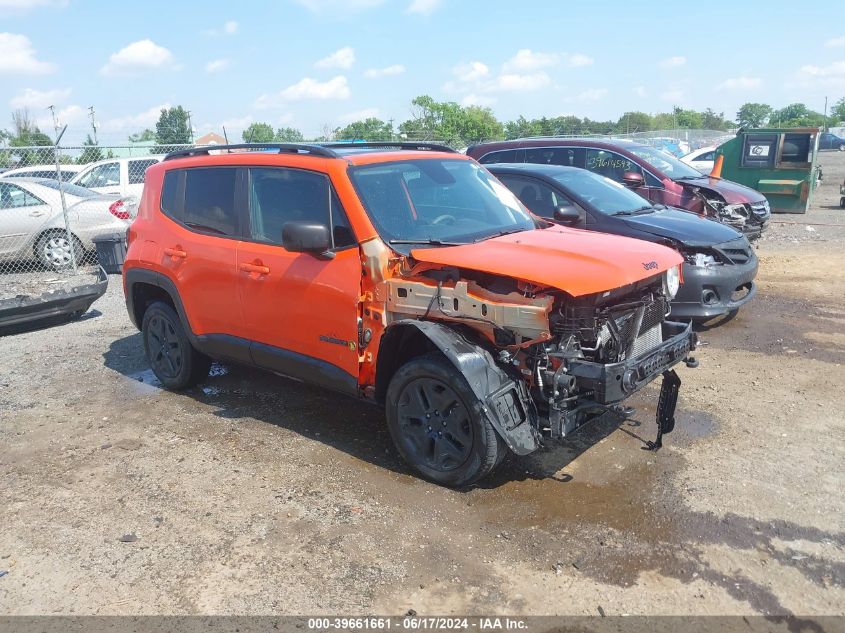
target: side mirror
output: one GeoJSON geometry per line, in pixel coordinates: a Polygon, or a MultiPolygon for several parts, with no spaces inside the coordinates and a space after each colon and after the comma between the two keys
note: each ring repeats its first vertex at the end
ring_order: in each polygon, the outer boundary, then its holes
{"type": "Polygon", "coordinates": [[[572,205],[560,205],[555,207],[553,216],[555,220],[562,223],[571,224],[578,222],[580,219],[580,214],[577,208],[572,205]]]}
{"type": "Polygon", "coordinates": [[[286,222],[282,228],[282,245],[288,252],[302,252],[328,258],[334,256],[330,250],[332,246],[329,228],[325,224],[297,221],[295,222],[286,222]]]}
{"type": "Polygon", "coordinates": [[[636,189],[644,186],[644,179],[642,174],[634,172],[625,172],[622,177],[622,181],[625,186],[629,188],[636,189]]]}

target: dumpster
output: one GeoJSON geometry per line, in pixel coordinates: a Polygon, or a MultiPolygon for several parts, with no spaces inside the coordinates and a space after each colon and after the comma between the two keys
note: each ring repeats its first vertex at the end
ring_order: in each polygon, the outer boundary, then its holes
{"type": "Polygon", "coordinates": [[[723,157],[720,177],[739,183],[757,190],[765,196],[773,213],[805,213],[810,204],[813,192],[820,177],[820,171],[816,165],[819,137],[819,128],[792,128],[786,129],[767,128],[763,129],[740,129],[735,137],[719,146],[716,151],[716,161],[723,157]]]}
{"type": "Polygon", "coordinates": [[[96,236],[92,240],[96,247],[98,261],[107,274],[121,274],[127,250],[126,236],[126,232],[116,232],[96,236]]]}

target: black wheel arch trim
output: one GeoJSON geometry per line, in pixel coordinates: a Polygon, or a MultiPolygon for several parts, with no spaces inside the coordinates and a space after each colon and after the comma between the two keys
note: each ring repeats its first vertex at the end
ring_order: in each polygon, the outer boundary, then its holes
{"type": "MultiPolygon", "coordinates": [[[[381,337],[379,357],[380,363],[385,347],[400,343],[410,327],[419,332],[458,369],[482,404],[483,410],[496,431],[509,448],[518,455],[526,455],[535,451],[541,446],[540,435],[537,429],[537,413],[523,383],[512,380],[496,363],[488,351],[464,337],[456,330],[436,322],[406,319],[392,323],[381,337]]],[[[380,379],[388,382],[392,375],[381,374],[380,379]]],[[[387,385],[381,385],[385,392],[387,385]]]]}
{"type": "Polygon", "coordinates": [[[231,361],[268,370],[349,395],[359,396],[357,377],[326,361],[286,349],[279,348],[232,335],[214,333],[197,335],[192,330],[181,298],[174,282],[161,272],[134,268],[124,271],[127,310],[134,325],[140,329],[141,324],[137,321],[134,303],[134,285],[138,283],[150,284],[167,292],[171,299],[189,340],[196,349],[212,358],[231,361]]]}

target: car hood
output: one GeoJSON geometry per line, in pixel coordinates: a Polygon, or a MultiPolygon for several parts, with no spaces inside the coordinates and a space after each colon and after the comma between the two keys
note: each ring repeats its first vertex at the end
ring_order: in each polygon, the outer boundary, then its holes
{"type": "Polygon", "coordinates": [[[703,175],[698,178],[692,178],[674,181],[685,187],[697,187],[709,189],[717,193],[723,197],[727,204],[752,203],[761,202],[765,201],[765,197],[760,193],[753,189],[735,182],[718,178],[703,175]]]}
{"type": "Polygon", "coordinates": [[[694,213],[673,208],[659,209],[652,213],[624,217],[625,224],[638,231],[647,233],[659,237],[671,239],[686,246],[710,246],[741,238],[741,233],[726,225],[700,216],[694,213]]]}
{"type": "Polygon", "coordinates": [[[531,230],[485,240],[477,243],[448,247],[434,247],[411,250],[411,256],[419,262],[469,269],[523,280],[540,286],[557,288],[573,296],[580,296],[602,292],[635,283],[658,274],[683,261],[680,255],[673,249],[642,240],[557,226],[548,228],[531,230]]]}

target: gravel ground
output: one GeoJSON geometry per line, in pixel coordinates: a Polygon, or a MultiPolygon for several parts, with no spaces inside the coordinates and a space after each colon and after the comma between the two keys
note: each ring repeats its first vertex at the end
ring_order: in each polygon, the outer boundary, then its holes
{"type": "Polygon", "coordinates": [[[119,277],[79,322],[3,338],[0,377],[0,526],[0,614],[296,614],[439,613],[580,614],[841,614],[845,611],[845,491],[842,468],[845,439],[845,275],[845,211],[838,209],[838,186],[845,177],[845,154],[827,153],[822,156],[826,177],[807,216],[779,216],[760,245],[760,295],[733,319],[701,331],[700,369],[683,369],[677,428],[657,455],[639,450],[654,433],[655,388],[638,395],[634,420],[602,419],[573,439],[527,458],[510,458],[491,480],[466,492],[442,489],[412,477],[393,452],[380,410],[265,373],[217,364],[204,387],[180,395],[158,389],[141,352],[140,337],[126,317],[119,277]]]}

